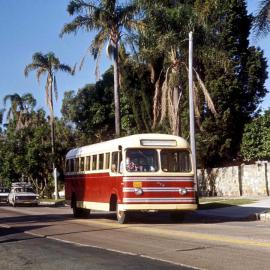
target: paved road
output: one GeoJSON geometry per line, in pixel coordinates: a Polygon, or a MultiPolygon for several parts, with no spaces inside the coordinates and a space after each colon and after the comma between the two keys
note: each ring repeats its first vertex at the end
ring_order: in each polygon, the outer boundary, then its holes
{"type": "Polygon", "coordinates": [[[37,270],[35,269],[46,270],[59,270],[63,269],[68,270],[96,269],[101,270],[105,270],[109,269],[114,270],[135,270],[148,269],[165,270],[163,269],[174,270],[178,269],[187,270],[191,270],[191,268],[178,266],[159,261],[131,255],[118,253],[111,251],[65,243],[45,238],[22,233],[20,229],[9,228],[2,228],[0,234],[0,263],[1,269],[24,270],[37,270]]]}
{"type": "MultiPolygon", "coordinates": [[[[200,220],[193,217],[179,224],[170,222],[169,218],[164,215],[137,216],[131,224],[121,225],[114,220],[113,215],[96,213],[90,218],[76,220],[72,218],[70,208],[48,208],[44,207],[32,208],[24,207],[20,208],[0,207],[0,226],[14,229],[21,233],[25,232],[34,238],[25,242],[24,246],[31,241],[37,241],[36,247],[40,246],[39,240],[43,242],[45,246],[39,248],[40,252],[46,248],[45,257],[51,253],[55,259],[59,258],[57,251],[62,251],[58,246],[64,245],[58,241],[65,242],[64,246],[71,250],[66,252],[59,257],[72,261],[72,252],[78,257],[81,264],[90,263],[82,258],[91,259],[91,254],[108,254],[108,258],[104,259],[104,269],[108,269],[108,264],[114,266],[113,259],[119,257],[120,262],[126,257],[129,267],[136,267],[136,263],[141,269],[158,269],[156,265],[150,265],[154,262],[163,269],[167,269],[176,265],[160,265],[161,261],[154,261],[160,260],[177,264],[178,269],[183,265],[205,269],[261,269],[270,269],[270,223],[258,221],[237,221],[231,222],[215,220],[200,220]],[[149,260],[140,264],[141,259],[151,258],[156,260],[149,260]]],[[[3,244],[16,245],[11,241],[3,244]]],[[[93,262],[93,267],[101,267],[93,262]]],[[[137,269],[135,268],[128,268],[125,265],[125,269],[137,269]]],[[[99,263],[100,257],[96,256],[99,263]]]]}

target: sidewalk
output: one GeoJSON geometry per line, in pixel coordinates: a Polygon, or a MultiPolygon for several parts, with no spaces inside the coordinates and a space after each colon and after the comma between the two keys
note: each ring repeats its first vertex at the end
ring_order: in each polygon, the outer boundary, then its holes
{"type": "Polygon", "coordinates": [[[232,220],[270,220],[270,198],[264,199],[266,198],[263,199],[258,201],[254,203],[250,204],[220,208],[208,210],[198,210],[197,213],[201,216],[216,218],[220,218],[232,220]]]}

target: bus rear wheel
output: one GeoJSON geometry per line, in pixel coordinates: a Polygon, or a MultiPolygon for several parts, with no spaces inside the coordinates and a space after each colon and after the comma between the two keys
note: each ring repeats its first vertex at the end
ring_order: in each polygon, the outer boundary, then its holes
{"type": "Polygon", "coordinates": [[[75,199],[72,203],[73,215],[76,218],[85,218],[89,217],[90,213],[90,209],[81,208],[77,207],[77,204],[75,199]]]}

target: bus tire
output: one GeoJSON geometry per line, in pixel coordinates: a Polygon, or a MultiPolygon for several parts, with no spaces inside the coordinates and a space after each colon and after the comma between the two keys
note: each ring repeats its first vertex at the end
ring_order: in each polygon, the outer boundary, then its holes
{"type": "Polygon", "coordinates": [[[122,211],[118,210],[118,206],[117,205],[116,215],[118,223],[123,224],[124,224],[128,223],[129,217],[129,213],[125,211],[122,211]]]}
{"type": "Polygon", "coordinates": [[[83,208],[73,207],[73,216],[76,218],[88,218],[90,214],[90,210],[88,209],[83,208]]]}
{"type": "Polygon", "coordinates": [[[76,218],[85,218],[89,217],[90,213],[90,209],[81,208],[77,207],[76,200],[75,198],[72,202],[73,216],[76,218]]]}

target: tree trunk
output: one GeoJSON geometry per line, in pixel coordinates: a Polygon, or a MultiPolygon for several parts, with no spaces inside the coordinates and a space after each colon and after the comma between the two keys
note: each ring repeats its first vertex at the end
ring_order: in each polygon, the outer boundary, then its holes
{"type": "Polygon", "coordinates": [[[51,112],[50,110],[51,117],[50,121],[51,127],[51,139],[52,157],[52,171],[54,180],[55,188],[55,199],[58,199],[58,191],[57,180],[57,176],[55,173],[55,160],[54,162],[55,156],[55,133],[54,116],[54,110],[53,97],[53,93],[52,89],[53,85],[53,81],[51,78],[50,91],[50,92],[51,112]]]}
{"type": "Polygon", "coordinates": [[[121,128],[120,115],[120,106],[119,87],[119,72],[118,53],[118,44],[119,43],[115,44],[114,59],[114,65],[113,63],[114,69],[114,96],[115,114],[115,135],[116,137],[120,137],[121,133],[120,132],[121,128]]]}

